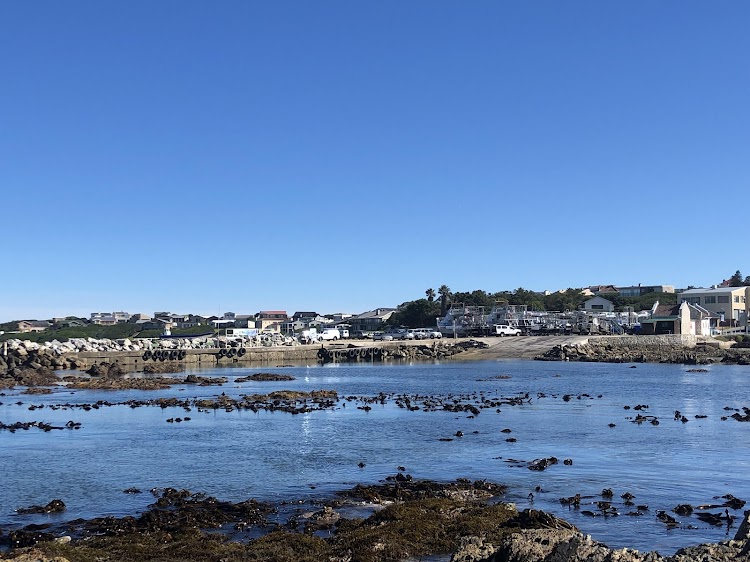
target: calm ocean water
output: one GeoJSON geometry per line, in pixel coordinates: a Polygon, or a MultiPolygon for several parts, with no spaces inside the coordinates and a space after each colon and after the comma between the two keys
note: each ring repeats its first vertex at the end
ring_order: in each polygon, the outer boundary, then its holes
{"type": "Polygon", "coordinates": [[[671,553],[679,547],[732,538],[743,511],[731,512],[739,518],[732,529],[710,526],[694,517],[677,517],[682,526],[669,531],[656,517],[657,510],[670,510],[679,504],[723,503],[713,498],[729,494],[750,501],[750,424],[720,418],[734,413],[726,409],[750,406],[750,367],[712,366],[707,373],[695,373],[680,365],[624,365],[495,361],[400,365],[347,365],[201,371],[201,375],[229,376],[230,382],[220,387],[177,386],[166,391],[74,391],[61,389],[48,396],[25,396],[15,389],[0,397],[0,421],[82,422],[81,430],[0,432],[0,529],[47,521],[137,513],[154,500],[147,489],[168,486],[205,492],[225,500],[322,498],[358,483],[374,483],[404,467],[416,478],[452,480],[458,477],[489,480],[510,486],[504,500],[555,512],[607,545],[671,553]],[[374,396],[381,392],[432,395],[484,393],[487,397],[512,397],[529,393],[530,403],[485,410],[472,419],[467,413],[407,411],[390,400],[367,411],[356,408],[362,403],[340,401],[336,408],[297,416],[279,412],[220,411],[186,413],[181,409],[106,407],[95,410],[28,410],[29,405],[120,401],[170,396],[185,398],[264,393],[282,389],[335,389],[341,396],[374,396]],[[612,488],[620,517],[589,517],[561,505],[558,498],[582,494],[582,510],[595,510],[603,488],[612,488]],[[64,514],[52,516],[19,516],[15,509],[49,502],[60,497],[69,507],[64,514]],[[234,378],[260,371],[291,373],[296,381],[233,383],[234,378]],[[635,495],[634,503],[650,506],[643,516],[627,516],[620,495],[627,492],[635,495]],[[541,473],[509,460],[527,461],[552,456],[561,461],[541,473]],[[659,425],[631,423],[638,412],[624,406],[649,405],[640,413],[658,417],[659,425]],[[191,416],[190,422],[166,423],[167,417],[191,416]],[[147,493],[129,496],[121,491],[133,486],[147,493]],[[673,420],[678,409],[690,420],[686,423],[673,420]],[[443,442],[459,430],[465,436],[443,442]]]}

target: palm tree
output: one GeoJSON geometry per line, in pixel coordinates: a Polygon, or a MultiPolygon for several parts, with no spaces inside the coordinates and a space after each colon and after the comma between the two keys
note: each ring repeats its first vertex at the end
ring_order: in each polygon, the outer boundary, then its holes
{"type": "Polygon", "coordinates": [[[450,298],[451,293],[450,288],[446,285],[441,285],[438,291],[439,296],[440,294],[441,306],[441,316],[445,316],[447,309],[447,305],[450,298]]]}
{"type": "Polygon", "coordinates": [[[433,288],[428,288],[425,292],[428,302],[433,302],[435,298],[436,294],[433,288]]]}

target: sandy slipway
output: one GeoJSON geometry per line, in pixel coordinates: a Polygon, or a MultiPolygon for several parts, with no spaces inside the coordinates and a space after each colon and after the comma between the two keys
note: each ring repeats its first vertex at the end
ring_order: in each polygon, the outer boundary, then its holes
{"type": "MultiPolygon", "coordinates": [[[[529,509],[518,512],[513,504],[502,503],[503,486],[488,482],[461,480],[445,483],[417,480],[401,472],[376,485],[358,485],[327,500],[289,502],[274,504],[250,500],[234,503],[186,490],[152,489],[154,500],[144,512],[132,516],[79,519],[53,525],[33,525],[0,533],[0,544],[11,549],[0,556],[17,562],[162,561],[210,561],[339,562],[414,561],[430,556],[454,562],[688,562],[742,562],[749,559],[750,529],[747,512],[739,524],[732,540],[686,548],[666,556],[656,552],[644,553],[628,549],[614,550],[590,538],[565,521],[547,513],[529,509]],[[352,506],[365,516],[350,517],[352,506]]],[[[64,512],[65,506],[59,498],[44,506],[31,506],[32,513],[64,512]]],[[[131,494],[150,493],[131,488],[122,492],[131,494]]]]}

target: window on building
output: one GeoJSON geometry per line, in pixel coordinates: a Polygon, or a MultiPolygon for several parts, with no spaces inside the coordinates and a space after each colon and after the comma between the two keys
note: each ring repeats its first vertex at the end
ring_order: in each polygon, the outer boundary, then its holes
{"type": "Polygon", "coordinates": [[[594,304],[590,307],[594,310],[603,310],[604,306],[600,304],[594,304]]]}
{"type": "Polygon", "coordinates": [[[704,302],[704,304],[715,304],[716,302],[716,296],[706,296],[704,302]]]}
{"type": "Polygon", "coordinates": [[[735,303],[739,303],[740,301],[740,297],[738,296],[734,296],[733,298],[733,302],[735,303]]]}
{"type": "Polygon", "coordinates": [[[689,297],[685,299],[684,300],[690,304],[700,304],[700,297],[689,297]]]}
{"type": "Polygon", "coordinates": [[[718,296],[718,303],[729,303],[729,296],[718,296]]]}

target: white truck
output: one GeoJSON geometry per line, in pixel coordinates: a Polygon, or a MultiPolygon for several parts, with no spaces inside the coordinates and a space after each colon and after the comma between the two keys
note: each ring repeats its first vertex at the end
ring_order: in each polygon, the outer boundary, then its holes
{"type": "Polygon", "coordinates": [[[302,344],[309,344],[316,343],[320,341],[321,337],[318,333],[316,328],[311,328],[307,330],[304,330],[299,334],[298,339],[302,344]]]}
{"type": "Polygon", "coordinates": [[[522,332],[520,329],[512,327],[508,325],[504,324],[494,324],[492,334],[496,336],[502,337],[507,336],[520,336],[522,332]]]}

